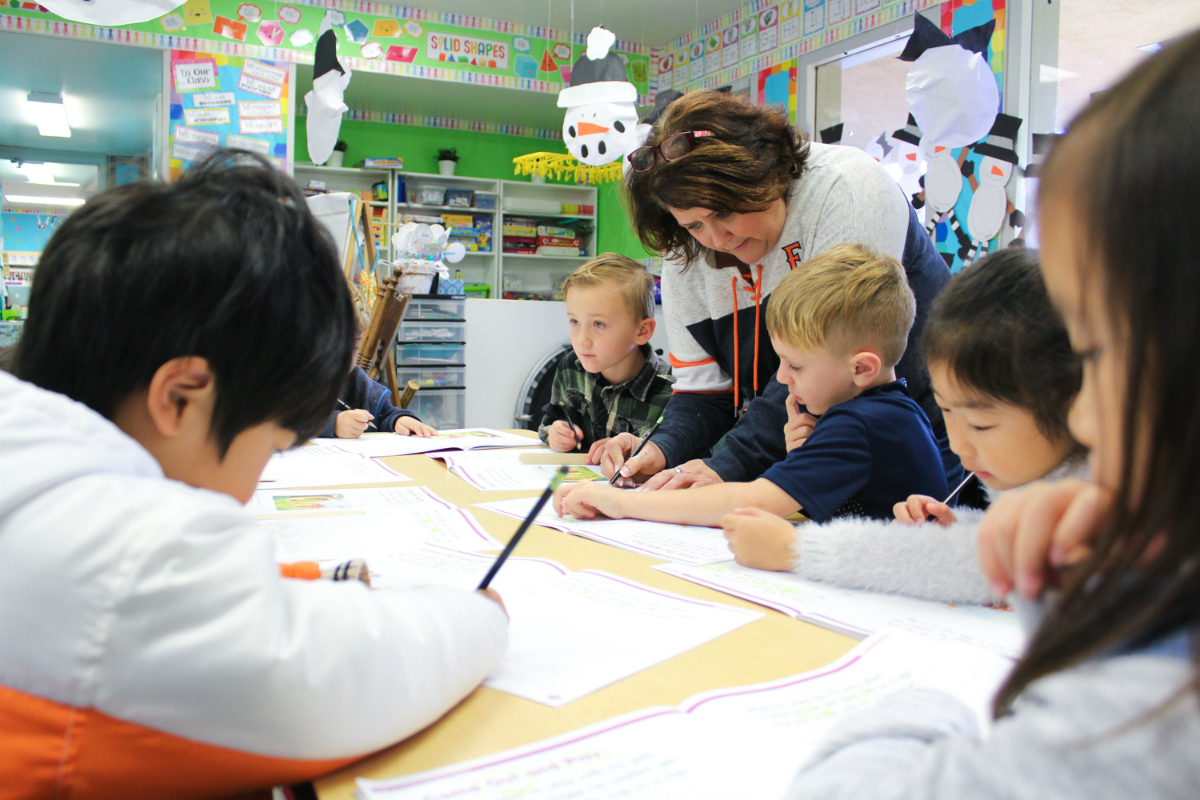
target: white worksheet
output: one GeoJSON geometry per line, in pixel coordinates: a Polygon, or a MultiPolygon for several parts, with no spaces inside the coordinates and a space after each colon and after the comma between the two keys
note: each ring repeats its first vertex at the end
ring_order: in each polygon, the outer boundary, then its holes
{"type": "Polygon", "coordinates": [[[661,591],[605,572],[586,570],[567,574],[552,582],[527,587],[508,585],[503,596],[510,618],[508,653],[483,683],[488,686],[556,708],[721,636],[762,616],[759,612],[698,600],[661,591]]]}
{"type": "Polygon", "coordinates": [[[354,514],[372,511],[407,511],[424,506],[449,510],[455,507],[423,486],[366,488],[362,489],[341,489],[330,491],[312,491],[276,490],[267,485],[255,492],[247,506],[248,510],[257,515],[272,515],[285,516],[327,514],[354,514]]]}
{"type": "MultiPolygon", "coordinates": [[[[547,452],[544,447],[538,450],[518,449],[431,452],[429,457],[445,461],[451,472],[479,490],[522,490],[535,491],[545,489],[556,472],[560,469],[560,465],[520,463],[521,455],[532,452],[547,452]]],[[[597,465],[569,465],[565,481],[570,482],[606,480],[597,465]]]]}
{"type": "Polygon", "coordinates": [[[531,447],[538,444],[538,439],[487,428],[440,430],[437,436],[427,438],[389,433],[365,434],[357,439],[319,439],[313,440],[318,444],[335,448],[345,452],[376,458],[381,457],[419,454],[442,450],[471,450],[481,448],[531,447]]]}
{"type": "Polygon", "coordinates": [[[326,445],[307,445],[276,454],[269,461],[260,477],[258,488],[274,489],[312,487],[341,486],[358,484],[409,481],[408,477],[373,459],[360,455],[355,455],[326,445]]]}
{"type": "MultiPolygon", "coordinates": [[[[712,564],[730,559],[730,552],[721,529],[714,528],[628,519],[618,520],[578,520],[573,517],[559,517],[549,502],[536,519],[537,524],[637,553],[677,563],[692,565],[712,564]]],[[[523,498],[478,504],[477,507],[522,520],[532,509],[537,498],[523,498]]]]}
{"type": "Polygon", "coordinates": [[[403,512],[375,512],[356,515],[324,516],[303,516],[281,519],[260,519],[257,524],[273,537],[276,559],[281,562],[341,560],[364,557],[372,568],[376,559],[427,544],[436,544],[458,550],[473,551],[501,549],[502,545],[489,535],[468,510],[460,509],[442,509],[431,506],[419,506],[403,512]]]}
{"type": "MultiPolygon", "coordinates": [[[[464,552],[430,544],[424,545],[392,555],[372,560],[369,564],[372,587],[377,588],[411,588],[429,585],[445,585],[468,590],[475,590],[498,556],[464,552]]],[[[493,579],[491,586],[504,598],[510,587],[530,587],[550,582],[570,572],[566,567],[552,560],[536,558],[510,557],[493,579]]]]}
{"type": "Polygon", "coordinates": [[[871,637],[832,665],[775,681],[694,695],[678,707],[651,707],[551,738],[465,762],[397,778],[375,781],[358,779],[358,791],[365,800],[419,800],[466,797],[476,800],[507,800],[518,795],[525,800],[627,800],[761,798],[780,798],[794,775],[832,725],[846,715],[866,709],[888,694],[917,686],[940,689],[982,715],[1011,665],[1008,661],[976,649],[940,642],[901,632],[888,632],[871,637]]]}
{"type": "Polygon", "coordinates": [[[1012,660],[1023,651],[1025,638],[1015,614],[1011,611],[977,606],[954,606],[896,595],[848,589],[802,579],[790,573],[754,569],[727,561],[722,563],[698,566],[672,564],[655,566],[658,570],[780,611],[793,617],[849,634],[862,636],[885,629],[906,630],[940,640],[972,646],[1012,660]]]}

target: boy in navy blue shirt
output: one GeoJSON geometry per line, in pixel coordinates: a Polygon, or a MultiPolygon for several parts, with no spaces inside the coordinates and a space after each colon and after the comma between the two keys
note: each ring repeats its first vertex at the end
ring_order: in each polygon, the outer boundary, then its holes
{"type": "Polygon", "coordinates": [[[893,505],[913,493],[945,497],[947,484],[941,456],[928,419],[893,370],[903,353],[915,313],[915,301],[899,262],[854,244],[841,244],[798,266],[777,287],[767,309],[767,327],[780,361],[778,380],[789,388],[789,454],[755,481],[658,492],[627,492],[596,483],[579,483],[561,487],[554,497],[556,512],[580,517],[627,517],[710,526],[735,509],[753,507],[784,517],[799,511],[816,522],[850,514],[890,519],[893,505]]]}

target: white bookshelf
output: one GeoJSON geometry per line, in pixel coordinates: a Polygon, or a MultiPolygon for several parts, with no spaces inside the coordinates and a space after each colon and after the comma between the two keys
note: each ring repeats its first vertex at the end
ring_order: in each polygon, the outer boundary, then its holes
{"type": "Polygon", "coordinates": [[[434,216],[457,214],[489,217],[492,225],[491,251],[469,251],[461,261],[450,266],[452,270],[461,270],[465,282],[489,284],[491,298],[502,298],[507,280],[513,291],[549,295],[556,280],[575,269],[595,254],[596,232],[582,236],[587,256],[555,256],[508,254],[502,253],[504,220],[513,217],[537,218],[547,224],[570,219],[596,220],[596,214],[585,215],[560,213],[562,203],[597,207],[597,191],[594,187],[557,184],[535,184],[523,181],[482,179],[465,176],[448,176],[397,169],[330,167],[296,163],[293,174],[302,187],[312,180],[323,181],[329,191],[364,192],[382,180],[388,184],[388,200],[369,202],[371,208],[385,208],[383,220],[388,232],[380,249],[380,258],[391,259],[390,234],[403,214],[434,216]],[[444,189],[466,189],[497,194],[497,209],[399,202],[397,187],[399,177],[405,182],[405,198],[413,197],[417,187],[426,185],[444,189]]]}

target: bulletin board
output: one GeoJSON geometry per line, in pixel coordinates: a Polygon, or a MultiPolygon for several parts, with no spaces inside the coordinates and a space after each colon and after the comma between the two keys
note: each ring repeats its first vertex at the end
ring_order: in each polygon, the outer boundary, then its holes
{"type": "Polygon", "coordinates": [[[169,50],[165,57],[169,102],[166,107],[168,140],[166,173],[172,181],[192,164],[214,149],[227,147],[247,150],[268,158],[287,174],[292,172],[294,146],[291,108],[294,101],[294,66],[288,63],[193,51],[169,50]]]}

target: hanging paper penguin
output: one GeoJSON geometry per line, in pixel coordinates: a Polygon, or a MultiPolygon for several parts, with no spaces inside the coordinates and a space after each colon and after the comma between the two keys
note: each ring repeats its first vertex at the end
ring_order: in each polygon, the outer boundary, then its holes
{"type": "Polygon", "coordinates": [[[883,167],[900,186],[923,221],[924,217],[925,193],[922,179],[926,168],[925,160],[919,146],[922,138],[922,133],[910,112],[906,126],[893,132],[892,139],[895,143],[883,167]]]}
{"type": "Polygon", "coordinates": [[[1022,119],[1005,114],[999,114],[987,138],[974,147],[975,152],[983,156],[976,173],[972,162],[968,161],[963,164],[963,175],[968,178],[974,191],[967,219],[969,242],[958,252],[965,266],[970,265],[981,250],[986,251],[988,242],[998,234],[1006,219],[1016,229],[1024,226],[1024,214],[1015,208],[1007,196],[1006,187],[1018,162],[1018,157],[1014,147],[1022,119]]]}
{"type": "Polygon", "coordinates": [[[183,4],[183,0],[39,0],[38,4],[58,16],[71,21],[102,25],[123,25],[145,22],[164,16],[183,4]]]}
{"type": "Polygon", "coordinates": [[[843,135],[844,123],[838,123],[821,130],[819,134],[823,144],[836,145],[840,144],[843,135]]]}
{"type": "Polygon", "coordinates": [[[304,96],[308,111],[306,122],[308,152],[313,164],[323,164],[330,156],[337,141],[342,115],[348,108],[343,102],[345,90],[351,78],[351,71],[340,62],[336,55],[337,41],[331,16],[327,13],[320,26],[315,55],[313,89],[304,96]]]}
{"type": "Polygon", "coordinates": [[[559,93],[557,106],[567,109],[563,125],[564,140],[570,154],[584,164],[599,166],[620,159],[638,145],[637,89],[625,76],[625,64],[617,54],[609,51],[616,39],[612,32],[597,26],[588,35],[586,52],[577,60],[571,72],[570,85],[559,93]]]}
{"type": "Polygon", "coordinates": [[[898,59],[913,62],[906,79],[906,96],[910,110],[926,138],[936,145],[948,148],[959,148],[980,140],[990,129],[999,108],[999,92],[996,78],[987,61],[987,51],[995,26],[995,19],[950,38],[924,16],[916,14],[914,31],[898,59]]]}

